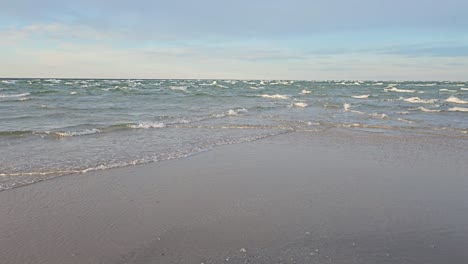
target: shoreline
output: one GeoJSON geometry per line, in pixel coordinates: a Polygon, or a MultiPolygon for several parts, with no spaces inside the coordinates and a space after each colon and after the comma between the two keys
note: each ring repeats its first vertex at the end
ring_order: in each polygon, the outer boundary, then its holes
{"type": "Polygon", "coordinates": [[[459,262],[468,257],[462,245],[468,238],[467,198],[468,182],[463,174],[468,168],[465,164],[468,148],[451,139],[392,136],[375,133],[358,133],[347,131],[330,130],[318,133],[293,132],[244,143],[220,146],[188,157],[134,166],[62,176],[0,192],[0,254],[6,263],[243,263],[322,263],[330,261],[335,263],[422,263],[459,262]]]}

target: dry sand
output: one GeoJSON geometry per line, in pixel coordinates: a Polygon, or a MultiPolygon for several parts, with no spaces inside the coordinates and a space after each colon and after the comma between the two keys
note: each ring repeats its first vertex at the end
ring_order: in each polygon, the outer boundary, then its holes
{"type": "Polygon", "coordinates": [[[398,263],[465,263],[468,259],[468,147],[465,139],[443,139],[430,137],[404,137],[396,135],[331,130],[314,134],[292,133],[244,144],[225,146],[184,159],[63,177],[6,191],[0,192],[0,264],[45,263],[49,264],[86,263],[398,263]]]}

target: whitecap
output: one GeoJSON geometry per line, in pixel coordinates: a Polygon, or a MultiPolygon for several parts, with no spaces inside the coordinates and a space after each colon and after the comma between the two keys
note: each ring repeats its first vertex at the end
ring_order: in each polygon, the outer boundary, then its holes
{"type": "Polygon", "coordinates": [[[363,112],[354,110],[350,110],[351,104],[345,103],[343,106],[345,112],[348,112],[360,114],[366,114],[363,112]]]}
{"type": "Polygon", "coordinates": [[[365,99],[369,97],[371,95],[355,95],[350,97],[353,97],[351,98],[361,99],[365,99]]]}
{"type": "Polygon", "coordinates": [[[416,123],[413,121],[401,118],[397,118],[397,120],[402,122],[409,123],[416,123]]]}
{"type": "Polygon", "coordinates": [[[293,107],[296,107],[303,108],[308,106],[308,104],[304,102],[295,102],[297,103],[293,103],[293,104],[289,106],[293,107]]]}
{"type": "Polygon", "coordinates": [[[468,101],[465,101],[458,98],[454,96],[450,96],[449,98],[444,101],[451,103],[464,104],[468,104],[468,101]]]}
{"type": "Polygon", "coordinates": [[[468,112],[468,108],[462,107],[452,107],[454,108],[449,108],[448,111],[461,112],[468,112]]]}
{"type": "MultiPolygon", "coordinates": [[[[57,132],[53,132],[55,134],[62,137],[70,137],[77,136],[88,135],[102,132],[98,129],[92,128],[94,129],[88,129],[81,131],[71,131],[57,132]]],[[[52,132],[46,132],[47,134],[52,133],[52,132]]]]}
{"type": "Polygon", "coordinates": [[[141,129],[156,128],[163,128],[167,126],[163,123],[157,122],[141,122],[143,123],[134,124],[130,124],[126,126],[130,128],[138,129],[143,128],[141,129]]]}
{"type": "Polygon", "coordinates": [[[0,94],[0,98],[11,98],[24,97],[30,95],[30,93],[20,93],[22,94],[18,94],[4,95],[0,94]]]}
{"type": "Polygon", "coordinates": [[[349,111],[349,109],[351,106],[351,105],[347,103],[346,102],[343,106],[345,112],[349,111]]]}
{"type": "Polygon", "coordinates": [[[310,94],[311,92],[311,91],[304,89],[300,92],[303,94],[310,94]]]}
{"type": "Polygon", "coordinates": [[[70,95],[74,95],[78,93],[75,91],[72,92],[70,92],[70,95]]]}
{"type": "Polygon", "coordinates": [[[419,107],[415,109],[410,109],[413,110],[418,110],[424,112],[439,112],[442,110],[438,110],[428,109],[424,107],[419,107]]]}
{"type": "Polygon", "coordinates": [[[14,80],[2,80],[1,82],[5,84],[14,84],[17,82],[14,80]]]}
{"type": "Polygon", "coordinates": [[[468,91],[468,88],[460,88],[460,90],[464,91],[468,91]]]}
{"type": "Polygon", "coordinates": [[[425,100],[421,99],[418,97],[413,97],[409,98],[401,98],[401,100],[412,103],[419,103],[430,104],[435,103],[436,100],[434,99],[425,100]]]}
{"type": "Polygon", "coordinates": [[[45,81],[57,84],[61,82],[61,80],[55,79],[49,79],[45,80],[45,81]]]}
{"type": "Polygon", "coordinates": [[[185,86],[171,86],[170,89],[174,91],[181,91],[185,92],[187,91],[187,87],[185,86]]]}
{"type": "Polygon", "coordinates": [[[456,92],[456,90],[443,89],[439,89],[440,92],[456,92]]]}
{"type": "Polygon", "coordinates": [[[415,90],[399,89],[391,85],[386,88],[384,88],[385,93],[386,92],[390,92],[388,91],[392,92],[407,93],[413,93],[417,91],[415,90]]]}
{"type": "Polygon", "coordinates": [[[368,114],[371,116],[377,118],[383,119],[388,118],[388,115],[381,113],[383,114],[377,113],[370,113],[372,114],[368,114]]]}
{"type": "Polygon", "coordinates": [[[248,109],[242,108],[238,109],[229,109],[226,113],[226,115],[231,116],[236,116],[240,113],[244,113],[249,111],[246,110],[248,109]]]}
{"type": "Polygon", "coordinates": [[[264,98],[277,99],[289,99],[289,96],[287,95],[274,94],[274,95],[263,94],[261,95],[257,95],[264,98]]]}

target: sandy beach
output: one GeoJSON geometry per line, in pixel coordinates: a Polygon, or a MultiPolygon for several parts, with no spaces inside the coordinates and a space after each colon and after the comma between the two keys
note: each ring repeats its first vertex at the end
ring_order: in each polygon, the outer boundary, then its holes
{"type": "Polygon", "coordinates": [[[467,261],[468,225],[468,144],[459,144],[467,140],[425,136],[398,135],[332,129],[315,133],[290,133],[241,144],[223,146],[186,158],[128,167],[66,176],[0,192],[0,264],[132,263],[401,263],[463,263],[467,261]]]}

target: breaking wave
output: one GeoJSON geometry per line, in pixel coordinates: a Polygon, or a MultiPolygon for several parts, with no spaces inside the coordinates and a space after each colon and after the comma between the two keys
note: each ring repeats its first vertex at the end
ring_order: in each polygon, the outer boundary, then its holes
{"type": "Polygon", "coordinates": [[[454,96],[450,96],[449,98],[445,100],[446,102],[460,104],[468,104],[468,101],[465,101],[458,98],[454,96]]]}

